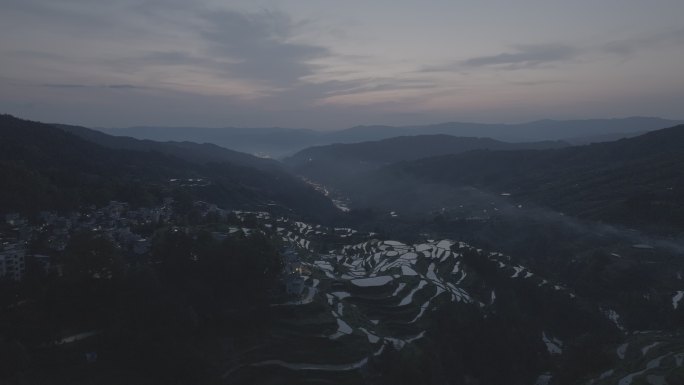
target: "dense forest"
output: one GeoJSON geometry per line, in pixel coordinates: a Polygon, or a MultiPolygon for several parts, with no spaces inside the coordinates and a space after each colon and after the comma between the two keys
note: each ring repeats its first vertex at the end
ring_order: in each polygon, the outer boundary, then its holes
{"type": "MultiPolygon", "coordinates": [[[[277,294],[282,263],[279,252],[280,242],[260,233],[231,237],[221,241],[214,240],[207,229],[196,227],[189,233],[161,224],[151,230],[152,249],[149,256],[132,259],[116,247],[102,234],[87,232],[74,234],[65,250],[52,262],[61,266],[61,274],[47,273],[36,260],[28,259],[25,279],[19,284],[7,281],[2,282],[0,360],[2,380],[19,384],[52,383],[59,384],[86,383],[114,384],[123,382],[170,384],[209,383],[217,380],[221,369],[233,354],[263,335],[270,322],[269,301],[277,294]],[[59,341],[85,330],[95,335],[84,342],[62,346],[59,341]],[[16,297],[21,298],[22,306],[17,306],[16,297]]],[[[217,227],[221,223],[207,223],[217,227]]]]}

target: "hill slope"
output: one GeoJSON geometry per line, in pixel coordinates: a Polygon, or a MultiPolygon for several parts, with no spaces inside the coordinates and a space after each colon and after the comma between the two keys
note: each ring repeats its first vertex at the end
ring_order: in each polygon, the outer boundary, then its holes
{"type": "MultiPolygon", "coordinates": [[[[4,114],[0,119],[0,179],[4,181],[0,191],[0,212],[19,211],[33,211],[43,209],[72,209],[84,204],[102,203],[115,199],[143,205],[180,189],[168,181],[172,179],[203,179],[203,184],[182,188],[197,198],[210,200],[228,207],[253,207],[269,204],[282,206],[305,214],[320,215],[332,215],[335,211],[330,201],[302,182],[277,169],[270,170],[258,169],[224,161],[201,164],[187,161],[163,152],[175,153],[159,144],[141,143],[138,148],[155,151],[139,151],[107,148],[80,138],[52,125],[23,120],[4,114]]],[[[122,144],[112,140],[115,147],[134,148],[138,145],[129,138],[122,144]]],[[[187,151],[177,150],[182,155],[190,157],[187,151]]],[[[99,137],[98,141],[105,142],[108,138],[99,137]]],[[[231,154],[221,149],[219,154],[231,154]]],[[[237,154],[243,159],[248,155],[237,154]]],[[[211,155],[204,155],[206,161],[211,155]]]]}
{"type": "Polygon", "coordinates": [[[102,132],[79,126],[63,125],[54,125],[57,127],[81,138],[108,148],[161,153],[174,156],[190,162],[203,164],[213,162],[226,162],[241,166],[254,167],[260,169],[275,169],[280,167],[279,163],[270,159],[260,158],[247,154],[231,150],[209,143],[200,144],[191,142],[161,142],[136,139],[132,137],[108,135],[102,132]]]}
{"type": "Polygon", "coordinates": [[[549,150],[497,151],[479,151],[424,159],[392,165],[364,180],[365,183],[378,184],[382,179],[408,179],[453,186],[469,186],[496,194],[505,193],[518,202],[530,202],[581,217],[604,220],[632,225],[648,225],[684,227],[684,154],[681,150],[684,145],[684,125],[647,133],[638,137],[612,142],[549,150]]]}
{"type": "Polygon", "coordinates": [[[374,169],[393,163],[441,155],[452,154],[481,149],[501,150],[560,148],[566,145],[561,142],[516,143],[507,143],[488,138],[464,137],[456,137],[448,135],[419,135],[417,136],[404,136],[376,141],[348,144],[335,144],[324,146],[312,147],[301,151],[284,161],[294,172],[324,183],[333,183],[337,180],[351,178],[374,169]]]}

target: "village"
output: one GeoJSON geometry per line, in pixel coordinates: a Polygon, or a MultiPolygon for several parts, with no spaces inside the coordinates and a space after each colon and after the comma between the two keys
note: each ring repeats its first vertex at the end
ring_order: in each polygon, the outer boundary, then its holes
{"type": "MultiPolygon", "coordinates": [[[[174,231],[190,232],[192,226],[184,222],[174,208],[174,200],[167,197],[161,205],[154,207],[131,208],[125,203],[113,201],[102,207],[91,206],[78,211],[62,214],[51,211],[43,211],[31,217],[15,213],[6,214],[1,217],[0,228],[0,279],[18,282],[24,279],[28,258],[39,264],[46,274],[55,274],[59,276],[63,274],[59,259],[65,252],[74,234],[84,232],[101,236],[111,242],[118,251],[132,261],[149,253],[151,248],[150,236],[154,230],[163,226],[173,226],[174,231]]],[[[234,214],[239,213],[219,208],[215,205],[200,201],[192,202],[192,212],[197,218],[221,221],[225,221],[231,216],[237,224],[241,223],[234,214]]],[[[227,231],[211,231],[211,237],[218,241],[222,241],[232,234],[240,232],[248,235],[253,229],[242,227],[230,226],[227,231]]],[[[293,271],[296,259],[290,250],[282,255],[288,261],[285,265],[288,273],[293,271]]]]}
{"type": "Polygon", "coordinates": [[[51,211],[42,211],[32,219],[16,213],[6,214],[0,229],[0,277],[20,282],[24,275],[27,257],[32,257],[48,272],[60,273],[60,267],[54,258],[64,252],[73,234],[80,231],[85,231],[102,234],[118,248],[130,256],[143,255],[150,250],[150,241],[133,229],[169,221],[172,216],[171,200],[167,200],[161,207],[130,209],[126,203],[112,201],[107,206],[99,208],[92,206],[80,211],[61,215],[51,211]]]}

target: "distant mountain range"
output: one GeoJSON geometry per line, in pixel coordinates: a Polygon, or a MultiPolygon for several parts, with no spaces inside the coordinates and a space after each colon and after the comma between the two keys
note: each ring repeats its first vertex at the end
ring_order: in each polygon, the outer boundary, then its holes
{"type": "Polygon", "coordinates": [[[508,143],[488,138],[458,137],[441,134],[431,135],[403,136],[375,141],[345,144],[334,144],[307,148],[290,157],[283,160],[293,172],[314,180],[328,184],[334,184],[343,179],[350,179],[367,172],[393,163],[450,154],[455,154],[475,150],[508,150],[560,148],[570,146],[562,141],[551,141],[528,143],[508,143]]]}
{"type": "Polygon", "coordinates": [[[275,158],[291,154],[308,146],[325,143],[321,138],[323,134],[314,130],[277,128],[235,128],[231,127],[221,128],[191,127],[132,127],[128,128],[99,129],[104,132],[111,135],[133,137],[139,139],[148,139],[158,141],[188,141],[198,143],[211,143],[230,149],[264,157],[271,157],[275,158]]]}
{"type": "Polygon", "coordinates": [[[633,136],[649,131],[673,126],[684,122],[657,118],[639,117],[621,119],[559,120],[546,120],[517,124],[488,124],[455,122],[429,125],[409,126],[359,126],[343,130],[327,132],[303,129],[275,128],[241,128],[163,127],[140,127],[100,129],[108,134],[160,141],[189,141],[199,143],[211,143],[227,148],[248,153],[277,158],[291,155],[307,147],[339,143],[353,143],[386,139],[390,137],[443,134],[464,137],[486,137],[507,142],[528,142],[565,140],[578,144],[618,139],[633,136]]]}
{"type": "Polygon", "coordinates": [[[231,208],[255,208],[268,206],[288,211],[293,210],[302,215],[323,218],[336,212],[330,201],[305,183],[282,170],[278,163],[214,146],[189,143],[162,143],[110,136],[81,127],[52,125],[24,120],[7,115],[0,115],[0,178],[3,182],[0,188],[0,212],[33,212],[44,209],[74,209],[86,204],[101,204],[113,200],[121,200],[137,205],[149,204],[167,194],[188,194],[196,199],[204,199],[231,208]],[[183,186],[172,181],[191,180],[183,186]]]}

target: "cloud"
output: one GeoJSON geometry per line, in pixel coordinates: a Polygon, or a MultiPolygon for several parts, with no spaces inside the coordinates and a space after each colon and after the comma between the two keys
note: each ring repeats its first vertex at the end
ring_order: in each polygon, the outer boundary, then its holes
{"type": "Polygon", "coordinates": [[[177,65],[205,65],[214,62],[202,57],[196,56],[180,51],[153,51],[131,60],[133,63],[139,65],[144,65],[148,64],[153,65],[168,65],[172,66],[177,65]]]}
{"type": "Polygon", "coordinates": [[[497,66],[509,66],[509,68],[526,68],[535,67],[543,64],[568,60],[572,59],[577,56],[581,51],[577,48],[569,45],[557,44],[549,44],[547,45],[520,45],[515,52],[505,52],[494,55],[477,57],[468,59],[462,62],[465,66],[474,67],[497,66]]]}
{"type": "Polygon", "coordinates": [[[560,44],[544,44],[542,45],[518,45],[514,46],[514,51],[476,57],[450,63],[445,65],[425,67],[417,71],[422,73],[443,72],[458,72],[467,73],[468,69],[477,68],[492,68],[512,70],[534,68],[542,65],[570,60],[574,59],[582,53],[582,49],[570,45],[560,44]]]}
{"type": "Polygon", "coordinates": [[[331,56],[330,50],[321,46],[293,41],[298,29],[299,25],[291,20],[289,16],[279,11],[265,11],[254,13],[245,13],[229,10],[203,12],[201,16],[206,25],[199,32],[208,47],[208,55],[215,58],[219,57],[228,60],[224,65],[229,75],[258,81],[278,87],[291,87],[299,83],[301,78],[315,73],[318,67],[311,61],[331,56]]]}
{"type": "Polygon", "coordinates": [[[396,95],[400,91],[417,92],[435,87],[434,82],[402,76],[369,77],[363,70],[378,64],[368,55],[341,53],[310,39],[332,27],[305,20],[297,19],[280,10],[246,11],[200,0],[121,0],[84,7],[88,0],[65,0],[57,4],[40,0],[7,0],[13,3],[22,18],[29,14],[53,33],[41,35],[55,37],[36,40],[36,44],[12,47],[12,59],[16,66],[12,77],[30,87],[41,87],[65,91],[71,89],[76,98],[91,92],[101,95],[107,90],[153,89],[161,93],[165,92],[230,98],[231,103],[251,104],[267,111],[304,110],[315,107],[335,96],[362,97],[368,94],[396,95]],[[22,64],[31,63],[49,75],[35,81],[29,75],[36,70],[22,64]],[[95,29],[92,20],[97,20],[97,34],[86,32],[95,29]],[[79,49],[80,44],[89,49],[79,49]],[[80,24],[80,18],[88,20],[80,24]]]}
{"type": "Polygon", "coordinates": [[[360,79],[352,81],[342,82],[338,82],[337,89],[331,89],[328,95],[349,95],[372,92],[403,90],[431,89],[438,86],[434,83],[423,80],[415,79],[376,78],[370,78],[368,79],[360,79]]]}
{"type": "MultiPolygon", "coordinates": [[[[320,67],[312,61],[333,57],[331,50],[323,46],[296,40],[305,35],[302,22],[294,20],[285,12],[274,10],[248,12],[212,5],[206,1],[156,0],[120,0],[115,2],[91,4],[84,0],[65,0],[60,3],[46,2],[42,0],[8,0],[10,8],[19,18],[25,18],[52,33],[36,40],[42,47],[33,51],[50,51],[43,43],[69,37],[69,42],[83,41],[87,44],[95,39],[113,49],[97,53],[97,48],[82,52],[74,52],[71,56],[94,68],[121,74],[139,74],[152,66],[156,67],[149,71],[158,73],[161,67],[191,66],[195,69],[194,74],[203,74],[215,80],[219,77],[253,83],[257,88],[270,87],[274,89],[292,87],[298,84],[301,78],[315,74],[320,67]],[[120,43],[129,42],[125,49],[120,43]]],[[[72,51],[74,46],[65,41],[63,45],[72,51]]]]}
{"type": "Polygon", "coordinates": [[[440,66],[425,67],[418,72],[443,72],[466,71],[473,68],[492,68],[512,70],[534,68],[545,65],[573,60],[582,55],[602,52],[626,57],[644,49],[659,47],[667,45],[684,45],[684,28],[679,28],[639,37],[613,41],[582,47],[565,44],[548,44],[526,45],[522,44],[514,46],[514,50],[491,55],[479,56],[440,66]]]}
{"type": "Polygon", "coordinates": [[[523,80],[511,81],[510,84],[518,86],[535,86],[551,84],[568,83],[565,81],[554,79],[540,79],[538,80],[523,80]]]}
{"type": "Polygon", "coordinates": [[[132,90],[137,89],[149,89],[149,87],[144,86],[140,86],[125,84],[114,84],[112,85],[108,85],[102,86],[102,88],[119,89],[128,89],[132,90]]]}
{"type": "MultiPolygon", "coordinates": [[[[184,25],[186,33],[191,37],[192,47],[176,46],[168,50],[155,50],[139,51],[135,55],[110,61],[108,65],[116,71],[124,73],[145,72],[157,77],[161,74],[197,74],[205,80],[212,79],[212,83],[239,84],[239,87],[228,87],[239,94],[245,91],[247,97],[288,105],[296,104],[302,106],[326,95],[359,86],[357,80],[331,81],[329,75],[320,76],[328,67],[313,62],[317,60],[329,59],[333,62],[350,59],[334,53],[324,46],[296,41],[305,23],[294,20],[281,11],[244,12],[228,9],[215,9],[203,8],[188,11],[184,25]],[[319,77],[318,81],[312,81],[312,77],[319,77]],[[182,67],[188,68],[181,70],[173,67],[182,67]]],[[[166,84],[179,84],[175,79],[169,79],[166,84]]]]}
{"type": "Polygon", "coordinates": [[[625,57],[643,49],[666,45],[684,45],[684,28],[678,28],[680,29],[669,30],[645,36],[628,39],[616,40],[608,42],[601,47],[603,51],[625,57]]]}
{"type": "Polygon", "coordinates": [[[127,84],[98,85],[76,84],[42,84],[41,87],[49,88],[62,89],[116,89],[131,90],[150,89],[150,87],[143,86],[139,86],[127,84]]]}

